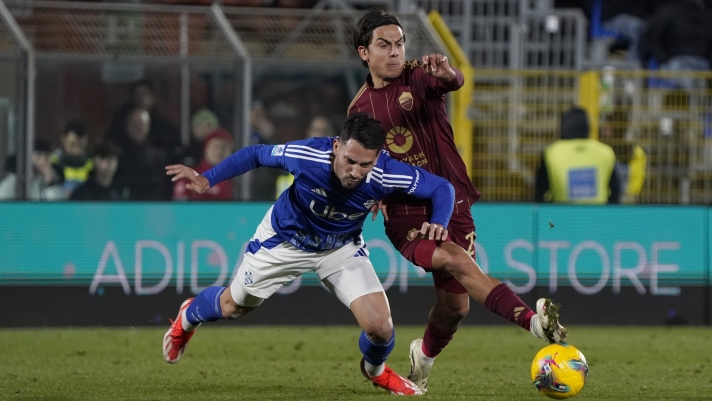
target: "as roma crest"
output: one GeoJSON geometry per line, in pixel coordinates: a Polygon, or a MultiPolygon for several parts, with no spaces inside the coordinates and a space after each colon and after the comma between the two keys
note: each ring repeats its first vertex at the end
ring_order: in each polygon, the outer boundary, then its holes
{"type": "Polygon", "coordinates": [[[413,98],[410,92],[403,92],[398,99],[400,105],[403,109],[407,110],[411,110],[413,105],[413,98]]]}

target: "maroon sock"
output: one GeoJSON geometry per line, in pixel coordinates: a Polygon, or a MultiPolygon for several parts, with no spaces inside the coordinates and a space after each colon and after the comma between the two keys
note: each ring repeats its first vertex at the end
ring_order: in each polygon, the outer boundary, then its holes
{"type": "Polygon", "coordinates": [[[485,308],[494,313],[516,324],[529,331],[531,317],[536,314],[505,284],[501,283],[494,288],[488,295],[484,304],[485,308]]]}
{"type": "Polygon", "coordinates": [[[426,328],[423,339],[422,350],[426,356],[434,358],[441,353],[443,349],[447,346],[454,336],[456,330],[451,332],[441,330],[437,328],[430,322],[429,322],[426,328]]]}

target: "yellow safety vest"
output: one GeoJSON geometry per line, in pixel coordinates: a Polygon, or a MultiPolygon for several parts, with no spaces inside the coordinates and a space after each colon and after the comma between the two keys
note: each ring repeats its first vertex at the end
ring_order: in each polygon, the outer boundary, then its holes
{"type": "Polygon", "coordinates": [[[282,192],[289,188],[293,184],[294,180],[294,176],[291,174],[286,175],[279,175],[276,180],[276,185],[275,200],[280,196],[282,192]]]}
{"type": "Polygon", "coordinates": [[[645,170],[647,162],[647,157],[642,147],[635,144],[632,157],[628,165],[628,180],[626,192],[627,195],[640,195],[645,180],[646,172],[645,170]]]}
{"type": "Polygon", "coordinates": [[[544,154],[546,166],[548,173],[550,186],[548,195],[552,202],[569,203],[602,204],[607,203],[609,195],[609,182],[616,161],[614,152],[611,147],[593,139],[568,139],[557,141],[547,147],[544,154]]]}

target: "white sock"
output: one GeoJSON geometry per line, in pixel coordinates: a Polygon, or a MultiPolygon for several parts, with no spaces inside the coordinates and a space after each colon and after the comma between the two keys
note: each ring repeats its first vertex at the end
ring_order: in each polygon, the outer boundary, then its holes
{"type": "Polygon", "coordinates": [[[432,365],[436,357],[429,357],[423,353],[421,352],[419,356],[419,358],[424,364],[428,365],[432,365]]]}
{"type": "Polygon", "coordinates": [[[367,374],[371,377],[375,377],[379,376],[384,372],[385,368],[385,364],[375,365],[370,364],[368,361],[364,360],[364,368],[367,374]]]}
{"type": "Polygon", "coordinates": [[[531,317],[530,324],[530,331],[535,337],[540,338],[544,338],[542,335],[541,330],[541,326],[540,324],[538,315],[534,315],[531,317]]]}
{"type": "Polygon", "coordinates": [[[200,324],[196,325],[193,325],[187,321],[186,314],[187,308],[182,311],[181,312],[181,319],[182,327],[184,331],[189,332],[193,331],[198,328],[200,324]]]}

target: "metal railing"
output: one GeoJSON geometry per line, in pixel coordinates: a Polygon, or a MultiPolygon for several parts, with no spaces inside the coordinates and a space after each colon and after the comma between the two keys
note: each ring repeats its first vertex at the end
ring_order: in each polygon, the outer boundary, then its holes
{"type": "MultiPolygon", "coordinates": [[[[647,163],[643,184],[639,193],[628,193],[622,201],[657,204],[709,204],[712,200],[712,92],[709,84],[712,80],[712,73],[666,73],[657,71],[613,72],[614,84],[610,91],[597,89],[596,95],[600,102],[597,112],[599,131],[592,134],[612,146],[622,164],[628,163],[636,146],[645,152],[647,163]],[[688,90],[675,88],[690,82],[697,86],[688,90]]],[[[575,71],[535,71],[477,70],[475,76],[475,91],[470,115],[473,121],[473,182],[483,193],[483,202],[528,202],[534,199],[535,174],[545,147],[559,138],[560,115],[578,103],[581,95],[581,74],[575,71]]]]}
{"type": "MultiPolygon", "coordinates": [[[[39,1],[25,2],[7,2],[9,12],[5,12],[5,20],[15,24],[18,33],[26,38],[26,54],[35,54],[35,58],[28,61],[24,71],[32,72],[38,64],[40,69],[51,69],[60,63],[84,63],[94,69],[120,64],[133,66],[162,65],[171,70],[176,69],[180,90],[180,120],[182,142],[186,145],[190,137],[191,83],[198,68],[220,68],[229,70],[230,84],[235,86],[233,132],[239,144],[248,145],[251,136],[250,115],[252,104],[253,75],[271,68],[346,71],[350,69],[362,69],[351,43],[351,33],[362,11],[352,10],[328,10],[321,7],[312,10],[226,7],[215,4],[211,7],[154,5],[104,2],[100,3],[39,1]]],[[[424,54],[435,52],[447,54],[446,48],[428,22],[425,13],[421,12],[402,13],[400,17],[409,36],[408,57],[417,58],[424,54]]],[[[32,127],[36,105],[31,102],[14,107],[18,115],[28,115],[20,130],[27,146],[18,150],[22,157],[29,155],[32,149],[32,127]]],[[[20,47],[17,40],[6,34],[8,24],[0,25],[0,54],[20,47]]],[[[251,200],[249,178],[241,181],[241,199],[251,200]]],[[[31,171],[28,157],[22,162],[31,171]]],[[[26,90],[28,96],[34,96],[35,89],[26,90]]],[[[354,95],[361,82],[351,88],[354,95]]]]}
{"type": "Polygon", "coordinates": [[[475,68],[549,69],[580,69],[584,63],[585,53],[587,20],[581,10],[571,10],[554,9],[551,1],[514,0],[413,0],[414,5],[425,10],[434,10],[439,12],[450,28],[475,68]]]}

